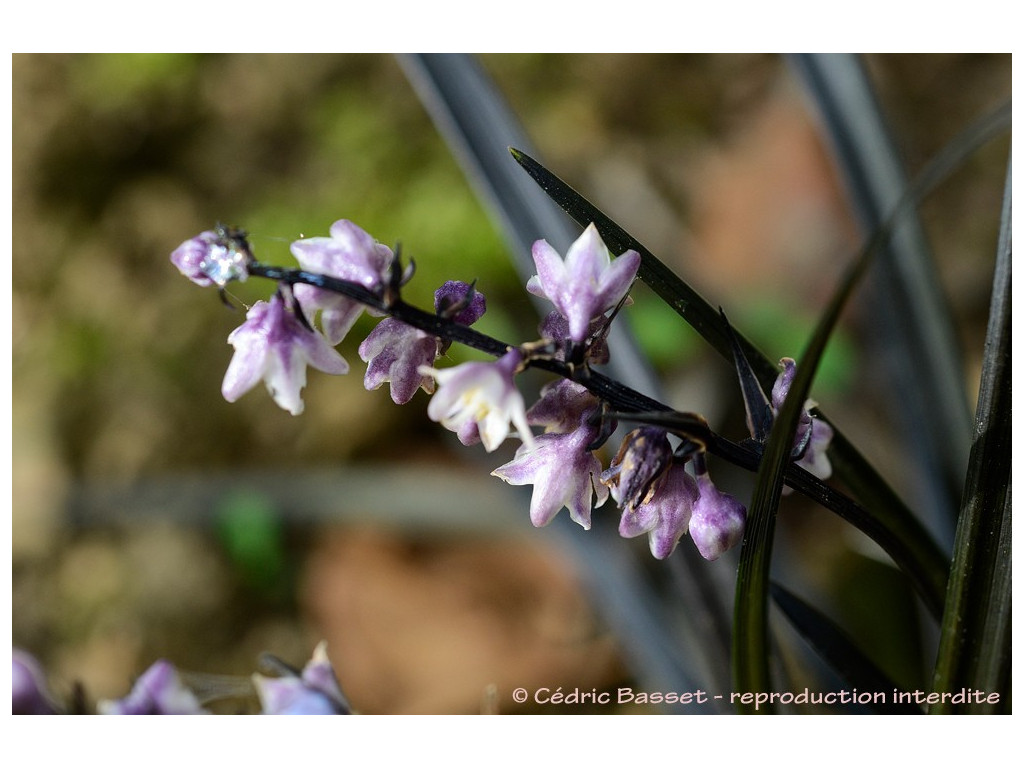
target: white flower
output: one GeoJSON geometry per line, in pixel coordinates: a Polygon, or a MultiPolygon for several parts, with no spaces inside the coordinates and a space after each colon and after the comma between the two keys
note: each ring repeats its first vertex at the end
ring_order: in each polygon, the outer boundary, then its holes
{"type": "Polygon", "coordinates": [[[428,405],[428,416],[461,436],[472,432],[471,426],[476,424],[481,441],[488,452],[495,450],[509,434],[509,421],[515,426],[523,443],[531,447],[535,445],[526,417],[524,400],[514,385],[513,378],[523,360],[518,350],[512,350],[495,362],[471,362],[441,370],[422,365],[418,370],[421,374],[433,376],[437,380],[438,389],[428,405]]]}

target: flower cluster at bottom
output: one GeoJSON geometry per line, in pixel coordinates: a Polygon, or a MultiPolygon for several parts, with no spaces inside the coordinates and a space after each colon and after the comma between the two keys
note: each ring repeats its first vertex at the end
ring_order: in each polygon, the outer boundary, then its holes
{"type": "MultiPolygon", "coordinates": [[[[321,642],[301,671],[293,669],[274,657],[267,656],[267,663],[273,665],[277,674],[270,676],[256,673],[246,687],[228,686],[225,692],[216,692],[216,686],[205,684],[198,686],[208,690],[200,697],[183,679],[183,675],[168,661],[159,659],[137,678],[130,692],[122,699],[98,701],[95,713],[103,715],[200,715],[212,713],[203,705],[213,700],[251,695],[254,689],[261,706],[261,715],[298,715],[351,714],[352,710],[338,683],[326,652],[326,642],[321,642]]],[[[12,714],[60,714],[70,711],[48,689],[42,666],[29,654],[15,647],[13,654],[12,689],[12,714]]]]}

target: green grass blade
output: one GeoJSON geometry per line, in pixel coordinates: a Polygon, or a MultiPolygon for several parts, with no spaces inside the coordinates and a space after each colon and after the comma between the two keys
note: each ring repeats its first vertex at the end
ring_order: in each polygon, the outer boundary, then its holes
{"type": "Polygon", "coordinates": [[[1000,694],[1000,701],[962,704],[940,702],[929,710],[936,713],[967,712],[1009,712],[1011,581],[1011,294],[1011,174],[1008,168],[1000,237],[973,442],[956,538],[933,690],[939,693],[954,693],[965,687],[1000,694]]]}

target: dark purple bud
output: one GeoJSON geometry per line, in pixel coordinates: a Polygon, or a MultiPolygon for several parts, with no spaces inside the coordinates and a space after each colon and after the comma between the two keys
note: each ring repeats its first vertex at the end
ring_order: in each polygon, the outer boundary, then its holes
{"type": "Polygon", "coordinates": [[[630,510],[649,501],[659,482],[667,470],[672,466],[673,452],[665,430],[655,427],[640,427],[627,434],[609,470],[602,475],[602,481],[610,486],[612,496],[624,510],[630,510]]]}
{"type": "Polygon", "coordinates": [[[476,290],[474,285],[459,281],[448,281],[435,292],[435,309],[438,314],[462,325],[469,326],[476,322],[486,311],[486,303],[484,295],[476,290]]]}

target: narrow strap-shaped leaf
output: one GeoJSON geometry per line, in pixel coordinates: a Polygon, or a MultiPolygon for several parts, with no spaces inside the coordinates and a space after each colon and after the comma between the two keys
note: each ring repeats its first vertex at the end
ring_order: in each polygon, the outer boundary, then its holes
{"type": "MultiPolygon", "coordinates": [[[[950,542],[967,459],[971,426],[963,375],[963,366],[947,301],[943,294],[922,224],[914,210],[908,210],[879,254],[871,298],[873,316],[884,331],[874,335],[890,378],[887,387],[892,418],[906,426],[901,433],[911,437],[903,447],[921,478],[922,510],[944,542],[950,542]]],[[[891,137],[861,59],[854,54],[804,54],[790,57],[818,108],[845,185],[864,232],[872,232],[895,205],[907,183],[900,156],[891,137]]]]}
{"type": "Polygon", "coordinates": [[[936,693],[954,693],[965,688],[997,694],[1000,700],[962,704],[945,701],[932,706],[930,712],[1009,712],[1010,632],[1011,596],[1010,582],[1011,454],[1011,173],[1008,167],[1000,236],[973,442],[955,544],[933,689],[936,693]]]}
{"type": "Polygon", "coordinates": [[[896,714],[923,714],[922,709],[914,704],[897,701],[895,695],[899,687],[861,651],[847,634],[825,615],[774,581],[771,585],[771,594],[775,602],[797,630],[838,675],[851,687],[863,692],[880,693],[884,695],[884,703],[871,703],[865,705],[879,713],[896,714]]]}

